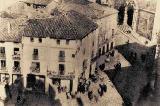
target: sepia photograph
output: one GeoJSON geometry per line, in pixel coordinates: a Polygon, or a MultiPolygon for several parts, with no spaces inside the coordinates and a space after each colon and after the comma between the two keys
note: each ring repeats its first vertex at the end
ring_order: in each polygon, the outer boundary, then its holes
{"type": "Polygon", "coordinates": [[[0,106],[160,106],[160,0],[0,0],[0,106]]]}

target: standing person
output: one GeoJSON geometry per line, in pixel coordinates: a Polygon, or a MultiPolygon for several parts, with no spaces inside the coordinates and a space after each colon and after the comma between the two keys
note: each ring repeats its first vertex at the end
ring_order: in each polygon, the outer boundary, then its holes
{"type": "Polygon", "coordinates": [[[88,92],[88,97],[90,101],[93,99],[93,92],[91,91],[88,92]]]}
{"type": "Polygon", "coordinates": [[[10,89],[8,82],[7,82],[5,86],[5,89],[8,96],[12,99],[12,95],[10,89]]]}

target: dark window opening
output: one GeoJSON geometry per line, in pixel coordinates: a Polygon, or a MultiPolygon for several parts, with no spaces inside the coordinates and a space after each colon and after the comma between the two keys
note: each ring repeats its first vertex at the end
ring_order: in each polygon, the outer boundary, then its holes
{"type": "Polygon", "coordinates": [[[131,28],[133,19],[134,10],[133,6],[129,6],[127,12],[128,20],[127,18],[127,23],[131,28]]]}
{"type": "Polygon", "coordinates": [[[112,36],[114,36],[115,32],[113,28],[112,31],[112,36]]]}
{"type": "Polygon", "coordinates": [[[5,68],[6,66],[6,61],[5,60],[1,60],[1,68],[5,68]]]}
{"type": "Polygon", "coordinates": [[[59,73],[60,75],[64,75],[65,73],[64,74],[65,70],[65,65],[63,64],[59,64],[59,73]]]}
{"type": "Polygon", "coordinates": [[[30,39],[31,42],[34,42],[34,38],[32,36],[30,39]]]}
{"type": "Polygon", "coordinates": [[[33,54],[34,55],[38,55],[38,49],[34,49],[33,54]]]}
{"type": "Polygon", "coordinates": [[[39,38],[39,43],[42,43],[42,38],[39,38]]]}
{"type": "Polygon", "coordinates": [[[121,5],[118,10],[119,11],[118,14],[118,24],[121,25],[123,24],[124,20],[125,10],[125,6],[123,5],[121,5]]]}
{"type": "Polygon", "coordinates": [[[65,51],[59,51],[59,57],[65,57],[65,51]]]}
{"type": "Polygon", "coordinates": [[[66,40],[66,44],[69,45],[70,40],[66,40]]]}
{"type": "Polygon", "coordinates": [[[0,47],[0,52],[1,54],[5,54],[5,47],[0,47]]]}
{"type": "Polygon", "coordinates": [[[65,51],[59,51],[59,62],[65,62],[65,51]]]}
{"type": "Polygon", "coordinates": [[[60,44],[60,40],[57,40],[57,44],[60,44]]]}
{"type": "Polygon", "coordinates": [[[75,54],[72,54],[72,58],[75,58],[75,54]]]}
{"type": "Polygon", "coordinates": [[[18,61],[14,61],[14,67],[18,68],[20,66],[20,62],[18,61]]]}
{"type": "Polygon", "coordinates": [[[19,51],[19,48],[14,48],[14,55],[17,55],[19,51]]]}

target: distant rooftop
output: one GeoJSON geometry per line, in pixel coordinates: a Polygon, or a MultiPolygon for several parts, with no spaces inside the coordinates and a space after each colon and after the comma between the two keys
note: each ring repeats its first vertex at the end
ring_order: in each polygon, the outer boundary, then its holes
{"type": "MultiPolygon", "coordinates": [[[[73,10],[82,14],[92,19],[96,19],[100,18],[113,14],[117,13],[117,10],[114,9],[109,7],[100,5],[96,3],[94,3],[84,0],[67,0],[69,1],[63,2],[56,7],[59,9],[65,11],[73,10]]],[[[55,9],[51,7],[53,6],[50,6],[50,9],[55,9]]]]}

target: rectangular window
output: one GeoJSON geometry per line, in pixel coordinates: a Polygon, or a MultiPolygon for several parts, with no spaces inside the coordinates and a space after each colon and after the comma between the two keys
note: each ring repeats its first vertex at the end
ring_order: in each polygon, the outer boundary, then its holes
{"type": "Polygon", "coordinates": [[[66,40],[66,44],[69,45],[70,40],[66,40]]]}
{"type": "Polygon", "coordinates": [[[65,51],[59,51],[59,62],[65,62],[65,51]]]}
{"type": "Polygon", "coordinates": [[[114,36],[115,32],[114,33],[114,29],[112,29],[112,36],[114,36]]]}
{"type": "Polygon", "coordinates": [[[14,61],[14,64],[13,71],[19,72],[20,70],[20,62],[18,61],[14,61]]]}
{"type": "Polygon", "coordinates": [[[19,66],[20,68],[20,62],[18,61],[14,61],[14,67],[18,68],[19,66]]]}
{"type": "Polygon", "coordinates": [[[57,44],[60,44],[60,40],[57,40],[57,44]]]}
{"type": "Polygon", "coordinates": [[[59,51],[59,57],[65,57],[65,51],[59,51]]]}
{"type": "Polygon", "coordinates": [[[19,50],[19,48],[14,48],[14,55],[18,54],[19,50]]]}
{"type": "Polygon", "coordinates": [[[38,55],[38,49],[34,49],[33,54],[34,55],[38,55]]]}
{"type": "Polygon", "coordinates": [[[31,42],[34,42],[34,38],[32,36],[30,39],[31,42]]]}
{"type": "Polygon", "coordinates": [[[75,54],[72,54],[72,58],[75,58],[75,54]]]}
{"type": "Polygon", "coordinates": [[[42,38],[39,38],[39,43],[42,43],[42,38]]]}
{"type": "Polygon", "coordinates": [[[65,65],[63,64],[59,64],[59,73],[60,75],[64,75],[65,73],[65,65]]]}
{"type": "Polygon", "coordinates": [[[5,54],[5,47],[0,47],[0,53],[5,54]]]}
{"type": "Polygon", "coordinates": [[[39,73],[40,71],[40,63],[38,62],[32,62],[31,67],[31,71],[34,72],[39,73]]]}
{"type": "Polygon", "coordinates": [[[6,68],[6,61],[5,60],[1,60],[1,68],[6,68]]]}

